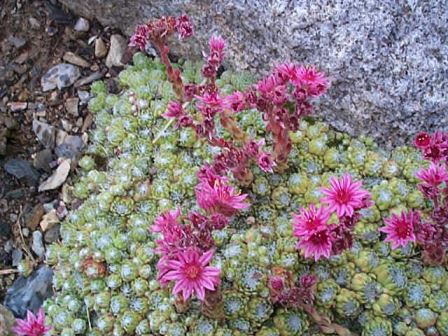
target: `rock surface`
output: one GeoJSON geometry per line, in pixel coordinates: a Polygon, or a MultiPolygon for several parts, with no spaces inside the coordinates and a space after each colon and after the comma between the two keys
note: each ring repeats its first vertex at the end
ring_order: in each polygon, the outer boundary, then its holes
{"type": "Polygon", "coordinates": [[[49,267],[43,266],[34,272],[27,278],[20,276],[8,290],[5,299],[4,305],[12,311],[15,316],[21,318],[25,317],[27,309],[36,312],[40,308],[44,300],[48,298],[52,295],[52,280],[53,272],[49,267]]]}
{"type": "Polygon", "coordinates": [[[448,86],[448,48],[445,42],[448,37],[448,32],[445,28],[448,17],[448,8],[443,1],[424,2],[411,0],[398,2],[390,0],[379,3],[375,0],[333,1],[276,0],[267,2],[235,0],[222,2],[218,1],[109,0],[61,0],[65,5],[89,19],[95,16],[102,24],[119,28],[129,36],[136,25],[152,17],[185,13],[191,16],[195,26],[197,41],[176,42],[173,52],[182,55],[195,55],[199,58],[210,34],[214,32],[222,34],[228,42],[228,61],[233,68],[267,72],[275,60],[290,60],[316,65],[326,71],[332,78],[332,88],[318,109],[324,118],[338,128],[354,134],[368,133],[384,144],[397,144],[405,142],[421,129],[428,130],[439,128],[448,129],[447,99],[446,94],[448,86]]]}

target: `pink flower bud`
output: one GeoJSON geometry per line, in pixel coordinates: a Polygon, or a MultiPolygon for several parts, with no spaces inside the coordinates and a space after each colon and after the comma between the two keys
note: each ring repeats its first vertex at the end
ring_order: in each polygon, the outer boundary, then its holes
{"type": "Polygon", "coordinates": [[[193,26],[187,15],[180,15],[176,20],[176,27],[175,25],[176,30],[180,36],[181,39],[184,39],[190,37],[194,34],[194,31],[193,26]]]}
{"type": "Polygon", "coordinates": [[[258,154],[257,162],[261,170],[265,172],[271,172],[274,170],[272,170],[275,165],[275,163],[272,159],[270,154],[265,152],[262,152],[259,156],[258,154]]]}

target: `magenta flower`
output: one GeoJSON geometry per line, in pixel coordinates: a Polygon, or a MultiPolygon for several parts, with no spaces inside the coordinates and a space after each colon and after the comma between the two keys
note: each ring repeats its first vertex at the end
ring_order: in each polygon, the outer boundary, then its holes
{"type": "Polygon", "coordinates": [[[265,145],[265,140],[263,139],[256,141],[254,139],[250,139],[246,144],[244,150],[244,151],[248,157],[257,157],[261,148],[261,147],[265,145]]]}
{"type": "Polygon", "coordinates": [[[26,319],[16,319],[16,325],[11,330],[18,336],[43,336],[53,327],[49,326],[45,326],[45,318],[44,311],[41,307],[38,312],[37,316],[32,313],[32,312],[28,310],[26,319]]]}
{"type": "Polygon", "coordinates": [[[426,147],[420,146],[423,153],[424,158],[431,161],[436,163],[447,159],[448,155],[448,133],[444,133],[437,130],[430,138],[429,143],[426,147]]]}
{"type": "Polygon", "coordinates": [[[221,36],[217,35],[214,35],[210,37],[209,42],[209,47],[211,52],[221,53],[224,51],[225,45],[225,41],[221,36]]]}
{"type": "Polygon", "coordinates": [[[201,96],[196,95],[195,97],[200,103],[198,107],[200,111],[204,116],[205,117],[213,117],[215,113],[220,112],[225,108],[226,103],[224,99],[220,97],[217,93],[210,93],[206,92],[201,96]]]}
{"type": "Polygon", "coordinates": [[[166,118],[178,118],[184,114],[183,108],[181,104],[179,102],[175,101],[170,101],[168,105],[167,110],[162,116],[166,118]]]}
{"type": "Polygon", "coordinates": [[[257,160],[258,165],[262,171],[267,172],[273,172],[273,167],[275,166],[275,162],[274,162],[270,153],[262,152],[258,155],[257,160]]]}
{"type": "Polygon", "coordinates": [[[228,183],[227,178],[215,175],[211,177],[202,178],[196,187],[195,190],[197,202],[200,207],[209,213],[219,213],[225,216],[230,217],[240,210],[245,209],[250,206],[245,200],[248,195],[246,194],[240,195],[234,188],[227,184],[228,183]]]}
{"type": "Polygon", "coordinates": [[[361,188],[363,182],[353,182],[349,174],[346,174],[339,180],[334,177],[330,177],[331,188],[321,188],[321,191],[327,196],[321,199],[321,201],[328,204],[330,213],[336,209],[337,216],[341,217],[345,215],[352,216],[355,210],[365,207],[366,203],[366,199],[370,199],[370,195],[369,192],[361,188]]]}
{"type": "Polygon", "coordinates": [[[220,36],[212,35],[209,40],[209,44],[210,54],[207,60],[207,62],[216,67],[220,65],[222,62],[224,57],[224,53],[225,43],[224,39],[220,36]]]}
{"type": "Polygon", "coordinates": [[[277,85],[277,81],[275,75],[269,75],[257,83],[256,86],[257,89],[264,98],[270,98],[272,94],[272,93],[277,85]]]}
{"type": "Polygon", "coordinates": [[[313,257],[316,262],[322,257],[329,258],[331,254],[332,250],[333,238],[330,230],[324,227],[319,230],[315,231],[309,235],[301,238],[297,246],[303,250],[305,258],[313,257]]]}
{"type": "Polygon", "coordinates": [[[176,253],[178,249],[184,242],[188,235],[186,231],[187,227],[181,225],[178,220],[180,216],[181,212],[179,208],[178,209],[165,212],[160,215],[156,218],[154,223],[150,230],[153,232],[162,234],[162,239],[155,240],[158,245],[157,252],[163,255],[171,255],[176,253]]]}
{"type": "Polygon", "coordinates": [[[444,182],[448,182],[448,172],[445,166],[438,164],[432,163],[428,169],[423,168],[417,172],[416,177],[422,181],[423,181],[424,186],[431,187],[437,187],[444,182]]]}
{"type": "Polygon", "coordinates": [[[149,27],[146,25],[140,25],[138,26],[137,26],[135,31],[133,35],[131,36],[129,46],[134,47],[136,47],[140,49],[140,51],[144,51],[148,40],[149,38],[149,27]]]}
{"type": "Polygon", "coordinates": [[[293,230],[294,236],[299,237],[307,237],[316,232],[322,229],[327,227],[327,224],[330,217],[330,213],[326,207],[321,207],[317,210],[313,203],[311,204],[308,209],[302,208],[299,215],[293,213],[293,230]]]}
{"type": "Polygon", "coordinates": [[[213,257],[214,252],[210,250],[201,255],[197,250],[189,249],[189,250],[179,253],[178,260],[170,260],[166,262],[166,267],[170,269],[170,270],[163,274],[163,281],[174,281],[173,294],[175,295],[182,293],[183,299],[186,301],[194,293],[203,302],[205,298],[205,289],[214,291],[220,282],[220,269],[215,267],[207,266],[213,257]]]}
{"type": "Polygon", "coordinates": [[[296,79],[292,82],[297,86],[305,87],[306,91],[312,96],[318,96],[324,93],[327,89],[329,84],[327,79],[323,73],[318,71],[315,67],[307,67],[301,66],[296,68],[297,70],[296,79]]]}
{"type": "Polygon", "coordinates": [[[275,76],[277,77],[278,83],[283,85],[287,83],[289,81],[296,81],[297,79],[297,67],[295,64],[287,62],[287,63],[278,64],[275,68],[274,71],[275,76]]]}
{"type": "Polygon", "coordinates": [[[388,234],[384,242],[391,242],[392,249],[395,249],[401,246],[405,246],[409,242],[415,242],[416,238],[414,231],[415,226],[420,222],[420,214],[416,211],[411,210],[407,212],[402,211],[400,215],[393,214],[390,218],[385,219],[386,226],[379,229],[379,231],[388,234]]]}
{"type": "Polygon", "coordinates": [[[187,15],[181,15],[176,19],[176,23],[175,28],[178,33],[179,34],[181,39],[184,39],[192,36],[194,32],[193,26],[187,15]]]}
{"type": "Polygon", "coordinates": [[[178,219],[180,216],[181,212],[180,208],[175,209],[177,210],[172,210],[165,212],[157,217],[155,220],[154,224],[151,229],[152,229],[152,232],[162,233],[165,234],[168,229],[176,226],[179,225],[178,219]]]}
{"type": "Polygon", "coordinates": [[[239,91],[235,91],[230,95],[225,98],[225,106],[234,112],[239,112],[245,109],[246,107],[245,95],[239,91]]]}

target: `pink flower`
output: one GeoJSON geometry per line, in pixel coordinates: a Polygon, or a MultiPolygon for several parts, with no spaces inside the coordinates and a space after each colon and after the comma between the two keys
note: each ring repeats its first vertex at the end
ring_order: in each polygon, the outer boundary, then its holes
{"type": "Polygon", "coordinates": [[[401,246],[405,246],[408,242],[415,242],[416,238],[414,231],[414,227],[420,222],[420,214],[416,211],[411,210],[407,212],[402,211],[400,215],[393,214],[390,218],[385,219],[386,226],[379,229],[379,231],[388,234],[384,242],[391,242],[392,248],[393,250],[401,246]]]}
{"type": "Polygon", "coordinates": [[[163,115],[163,117],[168,118],[178,118],[184,114],[182,105],[179,102],[175,101],[170,101],[168,105],[167,110],[163,115]]]}
{"type": "Polygon", "coordinates": [[[146,25],[141,25],[137,26],[135,31],[133,35],[131,36],[129,46],[133,47],[137,47],[142,51],[144,51],[148,40],[149,38],[149,27],[146,25]]]}
{"type": "Polygon", "coordinates": [[[301,238],[297,246],[303,250],[305,258],[314,257],[314,260],[317,261],[322,257],[329,258],[331,254],[333,238],[329,229],[322,227],[321,229],[316,231],[305,237],[301,238]]]}
{"type": "Polygon", "coordinates": [[[274,73],[278,80],[279,84],[285,84],[289,81],[293,81],[297,80],[297,67],[295,64],[287,62],[288,63],[283,63],[276,66],[274,70],[274,73]]]}
{"type": "Polygon", "coordinates": [[[273,162],[272,157],[270,153],[262,152],[258,155],[257,160],[257,162],[261,170],[265,172],[271,172],[273,171],[273,167],[276,165],[274,161],[273,162]]]}
{"type": "Polygon", "coordinates": [[[224,53],[225,43],[224,39],[220,36],[218,36],[214,35],[210,37],[209,42],[210,54],[208,57],[207,62],[211,65],[217,68],[222,62],[224,58],[224,53]]]}
{"type": "Polygon", "coordinates": [[[328,204],[330,212],[336,210],[337,216],[341,217],[345,215],[352,216],[355,210],[362,208],[367,204],[366,199],[370,199],[370,194],[365,190],[361,188],[363,182],[353,182],[349,174],[346,174],[339,180],[334,177],[330,177],[331,188],[321,188],[321,191],[327,196],[321,199],[321,201],[328,204]]]}
{"type": "Polygon", "coordinates": [[[154,232],[161,233],[165,234],[171,228],[179,225],[178,219],[180,216],[181,212],[180,208],[175,209],[177,210],[173,210],[167,211],[158,216],[155,220],[154,224],[151,229],[153,233],[154,232]]]}
{"type": "Polygon", "coordinates": [[[217,35],[214,35],[210,37],[209,42],[209,47],[211,52],[222,53],[223,53],[225,46],[225,42],[223,38],[221,36],[217,35]]]}
{"type": "Polygon", "coordinates": [[[256,157],[258,154],[260,149],[265,143],[264,139],[257,141],[253,139],[250,139],[246,144],[244,148],[244,151],[248,157],[256,157]]]}
{"type": "Polygon", "coordinates": [[[448,172],[445,166],[438,164],[432,163],[428,169],[423,168],[417,172],[416,177],[424,182],[424,185],[428,187],[437,187],[444,182],[448,182],[448,172]]]}
{"type": "Polygon", "coordinates": [[[444,133],[437,130],[431,137],[428,145],[422,148],[424,158],[432,161],[436,163],[442,160],[446,160],[448,156],[448,133],[444,133]]]}
{"type": "Polygon", "coordinates": [[[206,92],[201,96],[196,95],[195,98],[199,100],[200,104],[198,107],[202,114],[207,117],[212,117],[215,113],[220,112],[225,108],[226,103],[224,99],[219,96],[216,92],[212,93],[206,92]]]}
{"type": "Polygon", "coordinates": [[[179,246],[184,244],[187,235],[185,231],[186,227],[181,225],[178,220],[180,216],[181,212],[179,208],[175,210],[168,211],[158,216],[155,220],[154,224],[151,228],[151,231],[157,233],[162,233],[162,239],[155,240],[158,245],[157,252],[163,255],[170,255],[175,254],[179,246]]]}
{"type": "Polygon", "coordinates": [[[225,216],[230,217],[240,210],[248,208],[249,204],[245,200],[248,195],[246,194],[240,195],[234,188],[227,184],[227,178],[214,175],[202,179],[195,189],[197,202],[200,207],[209,213],[219,213],[225,216]]]}
{"type": "Polygon", "coordinates": [[[27,316],[26,320],[22,319],[16,319],[16,325],[11,330],[18,336],[42,336],[46,334],[51,328],[50,326],[45,326],[45,318],[44,311],[41,307],[38,312],[37,316],[32,313],[31,311],[27,310],[27,316]]]}
{"type": "Polygon", "coordinates": [[[186,301],[194,293],[203,302],[205,298],[205,289],[213,291],[220,284],[220,269],[215,267],[207,266],[213,257],[213,250],[210,250],[201,255],[194,249],[189,249],[186,251],[179,253],[178,260],[171,260],[167,261],[166,265],[170,270],[163,275],[163,281],[174,281],[173,294],[175,295],[182,293],[183,299],[186,301]]]}
{"type": "Polygon", "coordinates": [[[194,32],[193,26],[189,19],[187,15],[181,15],[176,19],[176,23],[175,28],[178,33],[179,34],[181,39],[184,39],[192,36],[194,32]]]}
{"type": "Polygon", "coordinates": [[[273,275],[269,277],[268,282],[269,287],[273,290],[277,292],[284,290],[285,284],[284,278],[278,275],[273,275]]]}
{"type": "Polygon", "coordinates": [[[256,86],[257,89],[264,98],[270,98],[273,91],[277,85],[277,81],[275,76],[273,75],[269,75],[257,83],[256,86]]]}
{"type": "Polygon", "coordinates": [[[239,112],[245,109],[246,107],[246,103],[244,94],[238,91],[235,91],[235,92],[225,98],[225,106],[234,112],[239,112]]]}
{"type": "Polygon", "coordinates": [[[312,96],[318,96],[324,93],[327,89],[329,85],[327,79],[323,73],[318,71],[314,66],[306,67],[302,66],[297,68],[296,78],[293,82],[296,86],[300,86],[305,87],[307,92],[312,96]]]}
{"type": "Polygon", "coordinates": [[[294,236],[298,237],[309,236],[323,228],[326,228],[330,215],[326,207],[321,207],[317,210],[313,203],[311,204],[308,209],[302,208],[299,215],[293,214],[293,223],[294,236]]]}

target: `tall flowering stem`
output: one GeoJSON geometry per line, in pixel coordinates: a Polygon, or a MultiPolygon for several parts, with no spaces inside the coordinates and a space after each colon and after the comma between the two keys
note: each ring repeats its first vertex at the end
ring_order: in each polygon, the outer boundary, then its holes
{"type": "Polygon", "coordinates": [[[313,67],[289,63],[279,64],[271,74],[243,92],[237,91],[224,97],[215,83],[224,58],[226,43],[221,36],[213,35],[208,42],[209,53],[204,53],[204,64],[201,71],[204,80],[201,84],[183,83],[180,69],[174,69],[168,58],[169,48],[167,44],[169,37],[176,31],[182,39],[193,35],[193,28],[187,16],[183,15],[176,18],[170,16],[150,21],[144,25],[138,26],[129,44],[144,51],[148,40],[155,46],[166,69],[168,78],[172,84],[178,100],[170,103],[165,117],[176,119],[176,127],[191,127],[198,137],[206,140],[210,144],[221,148],[222,154],[217,156],[213,165],[218,173],[231,172],[241,185],[247,186],[252,183],[253,177],[249,166],[255,162],[264,172],[283,171],[287,168],[287,161],[291,148],[290,132],[298,129],[300,119],[312,112],[312,101],[324,93],[328,87],[328,81],[323,74],[313,67]],[[252,142],[260,142],[250,138],[239,126],[234,118],[234,114],[253,107],[261,112],[266,123],[266,130],[272,133],[272,152],[263,150],[249,151],[252,142]],[[220,124],[230,133],[231,141],[215,137],[216,116],[219,116],[220,124]],[[187,101],[194,101],[190,108],[199,112],[199,119],[181,107],[187,101]]]}
{"type": "Polygon", "coordinates": [[[139,48],[142,51],[144,51],[148,42],[150,41],[158,51],[160,56],[161,62],[165,65],[167,73],[168,79],[173,85],[173,87],[178,99],[183,102],[184,92],[184,87],[181,76],[180,70],[173,68],[168,56],[170,50],[167,44],[168,38],[176,32],[178,33],[180,38],[184,39],[193,35],[193,26],[186,15],[182,15],[178,17],[168,16],[160,18],[161,19],[152,20],[143,25],[137,27],[130,41],[130,46],[139,48]]]}

